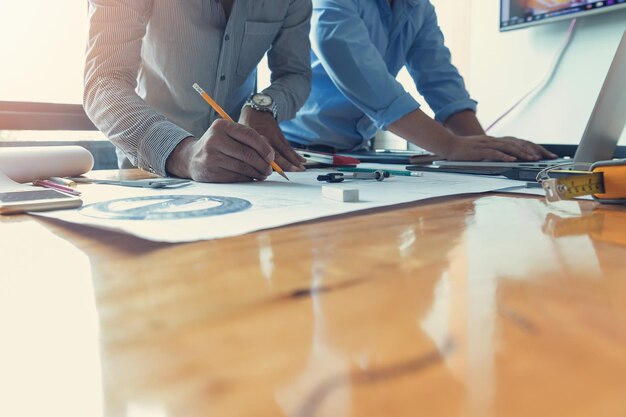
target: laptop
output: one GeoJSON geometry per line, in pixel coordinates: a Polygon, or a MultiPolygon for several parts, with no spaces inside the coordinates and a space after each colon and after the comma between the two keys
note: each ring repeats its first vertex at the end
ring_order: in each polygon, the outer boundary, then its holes
{"type": "Polygon", "coordinates": [[[547,160],[527,162],[476,162],[448,161],[442,160],[433,162],[432,164],[440,167],[465,169],[474,168],[520,168],[541,169],[564,163],[593,163],[599,161],[612,159],[618,142],[626,124],[626,30],[623,35],[585,130],[573,159],[560,158],[555,160],[547,160]]]}
{"type": "MultiPolygon", "coordinates": [[[[377,150],[348,151],[344,152],[343,151],[339,152],[339,155],[358,159],[361,163],[367,163],[394,164],[407,165],[413,163],[412,158],[423,156],[432,155],[432,153],[416,150],[415,151],[401,150],[375,149],[377,150]]],[[[430,159],[428,163],[433,162],[430,159]]]]}

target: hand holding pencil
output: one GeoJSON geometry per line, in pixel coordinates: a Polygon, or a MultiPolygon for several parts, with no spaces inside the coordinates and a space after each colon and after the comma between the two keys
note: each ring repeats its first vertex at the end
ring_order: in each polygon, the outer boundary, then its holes
{"type": "Polygon", "coordinates": [[[213,122],[211,126],[201,138],[188,137],[179,143],[172,152],[166,162],[166,168],[167,172],[178,177],[187,178],[202,182],[247,182],[255,180],[265,180],[272,172],[271,164],[274,160],[275,154],[274,150],[265,138],[249,127],[231,122],[225,119],[218,119],[213,122]]]}
{"type": "MultiPolygon", "coordinates": [[[[224,119],[228,120],[232,123],[235,123],[233,119],[200,87],[196,82],[193,87],[210,106],[224,119]]],[[[271,163],[271,167],[279,174],[286,179],[289,180],[289,179],[281,168],[276,162],[272,160],[271,163]]]]}

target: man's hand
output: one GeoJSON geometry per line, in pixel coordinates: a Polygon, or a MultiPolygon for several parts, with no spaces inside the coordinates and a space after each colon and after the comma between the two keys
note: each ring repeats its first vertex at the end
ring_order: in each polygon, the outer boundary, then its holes
{"type": "Polygon", "coordinates": [[[449,160],[478,161],[482,160],[505,161],[551,159],[557,156],[540,146],[528,141],[510,137],[496,138],[486,135],[477,118],[475,112],[469,110],[465,110],[452,115],[444,122],[444,126],[457,136],[452,139],[448,145],[449,150],[442,155],[449,160]]]}
{"type": "Polygon", "coordinates": [[[270,164],[275,158],[275,152],[264,137],[260,135],[254,130],[239,124],[235,124],[222,119],[217,119],[199,140],[191,137],[181,141],[167,159],[166,166],[168,173],[180,177],[202,182],[244,182],[266,179],[272,172],[270,164]]]}
{"type": "Polygon", "coordinates": [[[291,147],[285,138],[278,124],[271,113],[258,111],[248,106],[243,107],[239,121],[240,124],[250,127],[260,134],[264,136],[276,152],[275,161],[284,171],[305,171],[303,164],[306,160],[298,155],[291,147]]]}
{"type": "Polygon", "coordinates": [[[455,136],[448,144],[447,148],[438,154],[451,161],[498,161],[511,162],[519,160],[528,161],[534,161],[542,159],[552,159],[558,157],[541,146],[525,140],[509,137],[497,138],[485,135],[480,135],[476,136],[455,136]]]}
{"type": "Polygon", "coordinates": [[[541,159],[552,159],[558,157],[541,146],[528,141],[510,137],[497,138],[485,135],[474,113],[470,111],[458,113],[446,121],[447,128],[438,123],[418,109],[409,113],[390,125],[389,130],[401,137],[448,160],[457,161],[481,161],[485,160],[510,162],[519,160],[534,161],[541,159]]]}

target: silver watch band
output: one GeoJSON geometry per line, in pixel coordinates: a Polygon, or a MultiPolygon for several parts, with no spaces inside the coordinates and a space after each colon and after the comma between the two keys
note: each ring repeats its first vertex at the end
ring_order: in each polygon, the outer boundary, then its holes
{"type": "Polygon", "coordinates": [[[277,121],[278,117],[278,113],[276,104],[271,96],[264,94],[269,97],[273,103],[269,106],[261,106],[254,102],[253,97],[257,94],[252,94],[246,101],[243,106],[248,106],[255,110],[263,112],[270,112],[277,121]]]}

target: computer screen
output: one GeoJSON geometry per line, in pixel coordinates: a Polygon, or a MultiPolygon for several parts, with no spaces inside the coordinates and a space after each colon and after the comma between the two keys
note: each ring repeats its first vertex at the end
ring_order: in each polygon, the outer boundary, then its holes
{"type": "Polygon", "coordinates": [[[576,1],[566,0],[500,0],[501,5],[500,12],[500,30],[503,31],[511,30],[534,25],[598,13],[626,8],[626,0],[605,0],[601,1],[581,0],[576,1]]]}

